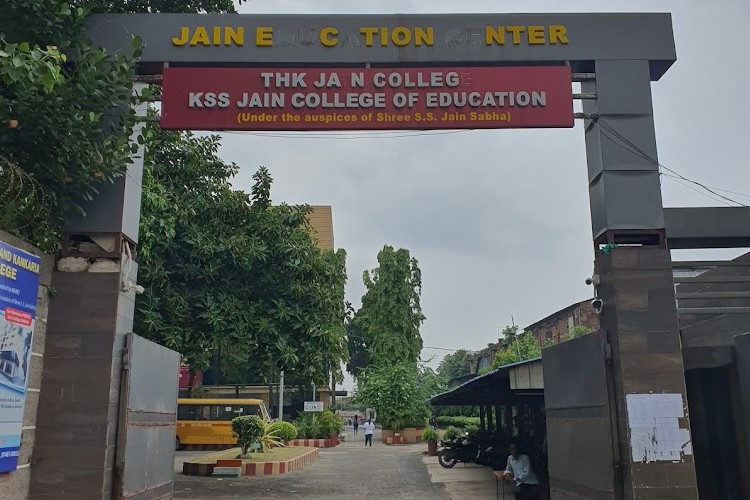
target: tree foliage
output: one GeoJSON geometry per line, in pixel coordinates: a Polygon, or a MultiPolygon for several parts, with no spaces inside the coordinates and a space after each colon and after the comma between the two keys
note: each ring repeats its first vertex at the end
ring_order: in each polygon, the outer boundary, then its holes
{"type": "Polygon", "coordinates": [[[587,326],[583,325],[577,325],[567,331],[564,337],[564,340],[569,340],[581,336],[585,335],[594,331],[593,329],[587,326]]]}
{"type": "Polygon", "coordinates": [[[461,349],[453,353],[448,354],[441,360],[437,369],[437,373],[447,381],[459,377],[470,374],[471,373],[470,358],[470,353],[465,349],[461,349]]]}
{"type": "Polygon", "coordinates": [[[508,364],[530,359],[536,358],[541,356],[541,347],[534,336],[531,332],[526,331],[519,335],[513,337],[497,354],[493,362],[492,368],[496,368],[508,364]]]}
{"type": "Polygon", "coordinates": [[[143,184],[139,282],[147,289],[136,304],[135,332],[182,353],[193,370],[206,370],[214,353],[218,354],[223,375],[233,383],[274,379],[280,369],[305,379],[325,384],[330,374],[341,380],[341,363],[347,360],[344,320],[345,251],[323,252],[316,247],[307,218],[309,206],[271,205],[272,177],[263,166],[256,172],[251,195],[232,188],[229,182],[238,166],[223,162],[218,156],[218,136],[198,137],[188,133],[165,132],[150,126],[145,133],[148,143],[143,184]]]}
{"type": "Polygon", "coordinates": [[[363,280],[367,290],[362,299],[362,307],[357,311],[355,323],[361,330],[367,349],[367,362],[376,366],[393,365],[403,362],[417,363],[423,345],[419,329],[425,318],[422,312],[420,303],[421,291],[421,274],[417,260],[411,257],[408,250],[402,249],[396,250],[387,244],[378,254],[378,268],[363,273],[363,280]]]}
{"type": "Polygon", "coordinates": [[[74,210],[83,213],[82,204],[98,195],[100,183],[113,181],[124,174],[134,151],[129,139],[136,119],[131,107],[134,66],[140,50],[140,41],[134,37],[131,46],[114,55],[94,46],[81,35],[89,14],[100,12],[222,12],[234,10],[232,0],[3,0],[0,18],[0,160],[0,185],[5,186],[0,208],[3,228],[50,252],[56,249],[62,229],[64,212],[74,210]]]}
{"type": "Polygon", "coordinates": [[[356,402],[375,409],[379,420],[385,428],[394,429],[400,429],[413,426],[423,426],[430,413],[428,399],[442,390],[437,375],[426,372],[415,363],[408,361],[403,361],[396,364],[386,364],[371,367],[363,371],[358,379],[357,391],[354,398],[356,402]]]}

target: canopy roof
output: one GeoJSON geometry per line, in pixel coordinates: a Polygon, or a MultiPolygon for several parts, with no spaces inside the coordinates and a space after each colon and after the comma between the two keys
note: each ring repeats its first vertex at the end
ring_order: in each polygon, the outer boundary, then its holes
{"type": "Polygon", "coordinates": [[[541,357],[505,365],[474,378],[450,390],[435,396],[429,400],[432,405],[500,405],[520,402],[519,398],[532,397],[543,397],[543,383],[541,367],[541,357]]]}

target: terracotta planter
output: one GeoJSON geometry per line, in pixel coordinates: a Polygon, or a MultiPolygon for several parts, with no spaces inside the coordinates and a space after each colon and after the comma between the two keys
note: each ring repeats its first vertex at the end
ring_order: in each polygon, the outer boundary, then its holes
{"type": "Polygon", "coordinates": [[[436,456],[437,454],[437,446],[438,448],[437,440],[429,440],[428,443],[428,455],[431,456],[436,456]]]}

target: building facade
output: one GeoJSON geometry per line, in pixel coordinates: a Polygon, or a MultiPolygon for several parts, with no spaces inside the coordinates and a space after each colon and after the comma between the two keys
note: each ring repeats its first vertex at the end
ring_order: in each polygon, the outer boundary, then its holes
{"type": "Polygon", "coordinates": [[[543,346],[552,343],[557,343],[566,340],[566,336],[569,331],[576,327],[584,327],[592,331],[599,329],[599,316],[591,305],[591,298],[566,307],[526,327],[524,330],[532,333],[536,338],[538,343],[543,346]]]}

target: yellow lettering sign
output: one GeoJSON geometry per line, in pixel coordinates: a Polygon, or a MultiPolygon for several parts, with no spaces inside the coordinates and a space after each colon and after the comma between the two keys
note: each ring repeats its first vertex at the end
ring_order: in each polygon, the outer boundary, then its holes
{"type": "Polygon", "coordinates": [[[338,45],[338,29],[330,27],[325,27],[320,32],[320,38],[321,44],[327,47],[332,47],[338,45]]]}
{"type": "MultiPolygon", "coordinates": [[[[484,42],[487,46],[512,44],[516,46],[527,45],[545,45],[570,44],[566,25],[505,25],[505,26],[484,26],[484,42]]],[[[392,28],[383,26],[365,26],[357,28],[361,38],[358,42],[373,48],[376,44],[383,47],[434,46],[435,37],[434,28],[429,26],[420,27],[397,26],[392,28]]],[[[228,26],[181,26],[178,33],[170,38],[173,46],[245,46],[245,28],[241,26],[234,27],[228,26]]],[[[325,47],[334,47],[339,45],[340,30],[335,27],[330,26],[320,29],[318,38],[321,45],[325,47]]],[[[255,46],[260,47],[273,47],[274,29],[269,26],[260,26],[255,28],[255,46]]],[[[348,41],[352,36],[357,37],[356,31],[340,35],[348,41]]]]}
{"type": "Polygon", "coordinates": [[[179,46],[183,46],[188,42],[189,30],[188,26],[182,26],[179,37],[172,37],[172,41],[173,45],[179,46]]]}
{"type": "Polygon", "coordinates": [[[257,27],[256,30],[256,45],[259,47],[269,47],[273,46],[273,27],[257,27]]]}
{"type": "Polygon", "coordinates": [[[486,26],[484,32],[486,45],[505,45],[508,38],[513,45],[519,45],[526,44],[530,45],[563,44],[568,44],[567,28],[563,25],[551,25],[546,27],[541,25],[524,26],[514,25],[506,26],[486,26]]]}
{"type": "Polygon", "coordinates": [[[561,43],[562,44],[568,44],[569,42],[567,34],[567,30],[565,26],[561,25],[553,25],[549,27],[550,39],[550,43],[553,44],[561,43]]]}
{"type": "Polygon", "coordinates": [[[368,48],[373,46],[373,41],[374,35],[378,33],[378,29],[374,27],[360,27],[360,33],[365,36],[365,44],[368,48]]]}
{"type": "Polygon", "coordinates": [[[209,46],[210,42],[205,27],[199,25],[194,31],[192,36],[190,40],[190,46],[194,46],[200,44],[200,45],[209,46]]]}

